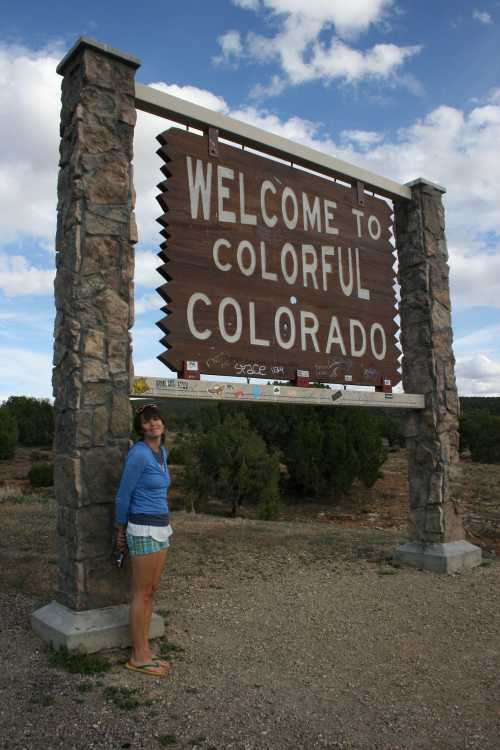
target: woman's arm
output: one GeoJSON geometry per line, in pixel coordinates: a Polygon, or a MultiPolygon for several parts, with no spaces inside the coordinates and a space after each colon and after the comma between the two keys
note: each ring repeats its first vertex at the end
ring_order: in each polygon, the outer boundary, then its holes
{"type": "Polygon", "coordinates": [[[133,447],[127,456],[125,465],[116,497],[116,510],[115,515],[117,530],[121,527],[124,529],[127,524],[131,499],[135,488],[147,464],[147,455],[139,448],[133,447]]]}

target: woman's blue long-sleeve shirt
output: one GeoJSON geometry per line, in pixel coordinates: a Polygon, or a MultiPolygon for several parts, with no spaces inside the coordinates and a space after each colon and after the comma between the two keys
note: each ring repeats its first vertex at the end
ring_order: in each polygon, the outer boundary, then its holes
{"type": "Polygon", "coordinates": [[[170,477],[167,465],[167,451],[161,446],[164,464],[164,469],[160,466],[149,446],[144,441],[139,441],[132,446],[127,455],[123,472],[116,498],[116,521],[121,524],[126,524],[130,514],[162,515],[168,513],[167,492],[170,482],[170,477]]]}

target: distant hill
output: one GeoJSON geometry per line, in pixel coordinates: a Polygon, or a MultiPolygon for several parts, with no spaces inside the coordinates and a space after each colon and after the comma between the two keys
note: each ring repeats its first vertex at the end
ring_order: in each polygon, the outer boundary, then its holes
{"type": "Polygon", "coordinates": [[[460,397],[461,414],[466,414],[467,412],[481,410],[486,411],[490,414],[497,416],[500,416],[500,397],[460,397]]]}

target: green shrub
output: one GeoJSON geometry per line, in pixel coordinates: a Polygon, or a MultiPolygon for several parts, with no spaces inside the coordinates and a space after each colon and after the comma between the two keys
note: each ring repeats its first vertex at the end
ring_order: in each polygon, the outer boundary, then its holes
{"type": "Polygon", "coordinates": [[[194,504],[209,498],[229,501],[234,516],[238,507],[246,503],[255,504],[264,503],[268,509],[279,501],[279,463],[276,453],[268,451],[264,440],[251,428],[247,419],[242,414],[234,414],[226,417],[223,421],[211,426],[210,430],[193,437],[191,448],[187,457],[185,481],[186,489],[194,504]]]}
{"type": "Polygon", "coordinates": [[[189,459],[189,453],[191,449],[190,444],[188,440],[184,438],[185,439],[178,439],[169,451],[168,458],[169,463],[176,465],[183,465],[187,463],[189,459]]]}
{"type": "Polygon", "coordinates": [[[461,450],[469,449],[471,453],[471,457],[473,461],[488,463],[500,463],[500,417],[489,413],[485,411],[478,410],[476,411],[471,411],[460,419],[460,446],[461,450]]]}
{"type": "Polygon", "coordinates": [[[403,447],[405,443],[403,426],[404,418],[398,413],[387,413],[391,410],[379,409],[375,409],[368,412],[377,426],[380,436],[386,439],[391,447],[403,447]]]}
{"type": "Polygon", "coordinates": [[[269,488],[264,488],[257,506],[257,517],[262,520],[275,520],[283,508],[283,503],[281,499],[278,486],[272,486],[269,488]]]}
{"type": "Polygon", "coordinates": [[[7,409],[16,420],[19,432],[19,443],[24,446],[30,447],[37,446],[51,446],[53,441],[54,429],[54,421],[53,408],[48,400],[21,396],[12,396],[5,403],[3,408],[7,409]]]}
{"type": "Polygon", "coordinates": [[[4,407],[0,407],[0,460],[4,460],[12,458],[14,456],[16,447],[18,440],[18,429],[16,420],[9,410],[4,407]]]}
{"type": "Polygon", "coordinates": [[[360,469],[360,460],[353,441],[354,437],[349,417],[351,413],[338,411],[326,424],[326,433],[324,445],[325,459],[325,472],[330,492],[335,497],[349,491],[354,481],[358,477],[360,469]]]}
{"type": "Polygon", "coordinates": [[[28,474],[28,478],[32,486],[39,487],[48,487],[53,485],[54,481],[54,468],[52,463],[34,463],[31,468],[28,474]]]}
{"type": "Polygon", "coordinates": [[[325,494],[328,489],[328,480],[325,459],[325,433],[324,426],[313,420],[299,422],[289,437],[289,443],[286,450],[285,459],[292,485],[298,492],[314,496],[325,494]]]}
{"type": "Polygon", "coordinates": [[[378,422],[374,417],[365,411],[359,409],[348,413],[347,425],[352,438],[353,448],[356,453],[359,464],[357,475],[366,487],[372,487],[379,477],[380,468],[387,458],[387,452],[384,448],[378,422]]]}
{"type": "Polygon", "coordinates": [[[359,409],[339,409],[333,413],[322,416],[319,412],[311,413],[308,419],[297,420],[290,434],[284,453],[292,487],[296,492],[314,497],[330,495],[334,497],[348,491],[356,479],[360,479],[366,486],[371,487],[378,478],[381,465],[385,461],[386,455],[376,420],[370,414],[359,409]]]}
{"type": "Polygon", "coordinates": [[[311,498],[329,496],[333,498],[348,491],[356,479],[371,487],[379,476],[381,466],[386,457],[381,435],[397,441],[400,431],[400,419],[382,420],[378,414],[363,409],[257,404],[219,402],[190,415],[183,428],[189,431],[189,437],[178,440],[170,452],[170,462],[185,465],[184,485],[194,510],[205,499],[218,499],[231,502],[234,514],[239,504],[257,504],[257,514],[262,518],[274,518],[280,511],[279,471],[277,455],[287,465],[290,489],[296,494],[311,498]]]}

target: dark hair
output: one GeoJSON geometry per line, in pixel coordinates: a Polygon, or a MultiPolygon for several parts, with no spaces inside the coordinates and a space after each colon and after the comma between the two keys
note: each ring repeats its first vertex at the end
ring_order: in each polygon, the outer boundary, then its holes
{"type": "MultiPolygon", "coordinates": [[[[165,421],[158,407],[154,404],[149,404],[142,406],[135,412],[133,423],[134,429],[142,440],[144,437],[142,423],[143,420],[156,419],[160,419],[165,427],[165,421]]],[[[165,437],[165,428],[161,437],[161,441],[163,444],[165,437]]]]}

